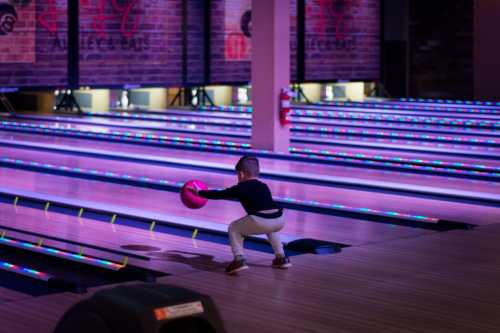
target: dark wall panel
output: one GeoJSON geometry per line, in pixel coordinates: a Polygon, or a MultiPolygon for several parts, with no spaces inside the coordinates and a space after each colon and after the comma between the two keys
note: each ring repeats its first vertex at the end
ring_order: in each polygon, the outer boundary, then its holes
{"type": "Polygon", "coordinates": [[[474,0],[412,0],[410,7],[410,75],[411,79],[410,90],[410,95],[416,97],[432,97],[469,99],[473,97],[473,33],[474,0]]]}

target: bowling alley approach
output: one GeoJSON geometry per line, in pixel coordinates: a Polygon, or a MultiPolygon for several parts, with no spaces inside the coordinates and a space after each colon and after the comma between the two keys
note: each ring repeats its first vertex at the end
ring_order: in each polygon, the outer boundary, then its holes
{"type": "Polygon", "coordinates": [[[500,33],[500,1],[474,0],[22,0],[0,0],[0,333],[274,333],[278,332],[357,333],[413,332],[418,333],[500,332],[500,33]]]}

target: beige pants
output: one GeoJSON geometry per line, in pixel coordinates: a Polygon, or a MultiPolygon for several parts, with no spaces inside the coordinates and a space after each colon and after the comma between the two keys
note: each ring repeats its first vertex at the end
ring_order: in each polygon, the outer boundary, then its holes
{"type": "MultiPolygon", "coordinates": [[[[284,227],[284,220],[283,216],[279,218],[271,219],[267,219],[252,215],[248,215],[231,223],[228,230],[232,251],[235,257],[238,256],[243,256],[243,244],[245,236],[253,235],[266,234],[269,241],[276,255],[284,256],[283,244],[282,243],[278,232],[284,227]]],[[[274,212],[272,211],[265,211],[262,213],[270,212],[274,212]]]]}

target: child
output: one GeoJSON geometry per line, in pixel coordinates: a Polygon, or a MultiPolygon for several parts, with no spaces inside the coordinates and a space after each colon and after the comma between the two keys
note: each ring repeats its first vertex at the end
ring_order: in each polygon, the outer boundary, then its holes
{"type": "Polygon", "coordinates": [[[284,227],[283,210],[274,201],[267,185],[256,178],[259,176],[259,163],[257,157],[245,156],[238,161],[235,167],[238,179],[238,184],[229,188],[223,190],[199,191],[194,188],[189,188],[193,193],[208,199],[235,199],[239,200],[245,210],[247,215],[231,223],[228,230],[231,247],[234,255],[234,259],[226,268],[226,273],[231,274],[247,269],[249,269],[243,256],[243,242],[245,236],[261,234],[266,234],[276,256],[272,263],[272,267],[285,269],[291,266],[289,258],[285,256],[284,250],[278,232],[284,227]]]}

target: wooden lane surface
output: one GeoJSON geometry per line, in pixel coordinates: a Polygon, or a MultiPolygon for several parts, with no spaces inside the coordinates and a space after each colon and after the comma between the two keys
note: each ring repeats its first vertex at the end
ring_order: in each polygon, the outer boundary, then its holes
{"type": "MultiPolygon", "coordinates": [[[[244,213],[239,203],[226,201],[211,201],[205,208],[198,210],[191,210],[186,208],[181,204],[177,193],[167,192],[99,182],[29,172],[16,170],[0,169],[0,177],[3,187],[13,188],[102,203],[108,203],[124,207],[135,208],[148,211],[177,216],[182,216],[216,223],[227,224],[236,219],[240,218],[244,213]]],[[[414,228],[369,222],[359,220],[291,210],[285,210],[286,225],[282,232],[291,236],[315,238],[350,244],[357,244],[420,235],[431,231],[414,228]]]]}
{"type": "MultiPolygon", "coordinates": [[[[415,174],[382,170],[377,170],[340,166],[329,166],[329,172],[326,176],[351,178],[355,177],[360,183],[364,180],[369,181],[378,181],[385,183],[425,186],[432,188],[460,190],[494,194],[500,192],[500,183],[488,181],[466,179],[425,174],[415,174]]],[[[10,148],[3,148],[0,153],[0,157],[18,158],[24,160],[30,160],[42,163],[54,163],[58,165],[74,166],[114,171],[129,172],[156,178],[165,177],[179,172],[178,168],[162,167],[144,164],[119,162],[111,160],[69,155],[61,153],[38,152],[26,149],[10,148]]],[[[220,173],[183,168],[181,174],[203,177],[209,179],[211,175],[218,178],[220,173]]],[[[315,167],[310,165],[309,170],[301,172],[300,176],[315,176],[315,167]]],[[[294,185],[293,181],[288,181],[289,186],[292,193],[295,185],[306,189],[308,185],[302,184],[294,185]]],[[[228,185],[235,182],[235,175],[225,175],[228,185]]],[[[283,181],[276,181],[268,180],[269,183],[283,183],[283,181]]],[[[304,191],[310,195],[310,191],[304,191]]],[[[288,170],[284,168],[283,173],[288,170]]]]}
{"type": "MultiPolygon", "coordinates": [[[[237,277],[226,276],[220,271],[201,272],[161,278],[161,282],[190,288],[210,295],[215,299],[229,332],[374,332],[498,332],[500,328],[500,303],[498,299],[499,259],[492,259],[487,263],[477,264],[475,260],[480,258],[485,249],[499,249],[500,245],[494,238],[483,238],[490,226],[485,226],[483,231],[456,232],[428,235],[408,240],[400,240],[383,244],[355,247],[334,256],[305,255],[292,258],[294,267],[287,271],[273,270],[263,264],[257,265],[237,277]],[[450,257],[449,253],[465,253],[469,250],[459,240],[486,245],[469,256],[450,257]],[[433,248],[435,253],[422,251],[423,248],[433,248]],[[454,273],[464,271],[463,277],[454,273]]],[[[0,305],[0,318],[7,329],[14,329],[18,332],[29,332],[35,327],[41,327],[38,332],[50,332],[65,309],[80,298],[72,295],[62,294],[0,305]],[[18,321],[4,320],[17,315],[18,321]]],[[[491,226],[498,231],[499,226],[491,226]]]]}
{"type": "MultiPolygon", "coordinates": [[[[59,238],[98,246],[103,248],[133,253],[149,257],[150,261],[129,257],[129,263],[140,267],[147,268],[170,274],[180,274],[200,270],[221,270],[232,257],[229,246],[210,242],[156,232],[131,227],[64,215],[52,212],[46,213],[42,210],[25,207],[0,204],[0,230],[4,230],[1,226],[8,226],[24,231],[48,235],[59,238]],[[135,252],[122,247],[128,245],[137,245],[155,247],[157,250],[143,252],[139,251],[135,252]]],[[[250,262],[266,260],[270,262],[272,258],[271,254],[254,251],[246,249],[246,254],[250,262]]],[[[64,250],[78,251],[79,247],[74,245],[64,244],[46,239],[43,243],[48,246],[56,246],[64,250]]],[[[6,235],[31,241],[30,237],[6,230],[6,235]]],[[[122,262],[124,255],[108,254],[104,257],[115,261],[122,262]]],[[[93,255],[103,257],[103,252],[86,248],[84,254],[93,255]]]]}
{"type": "MultiPolygon", "coordinates": [[[[70,117],[19,119],[20,121],[46,125],[57,124],[61,127],[73,128],[74,125],[80,125],[83,130],[89,126],[103,126],[117,130],[145,131],[162,135],[174,135],[178,133],[185,136],[198,137],[206,134],[213,139],[225,134],[238,140],[249,141],[251,129],[231,126],[232,121],[213,116],[203,117],[197,116],[193,118],[188,116],[188,122],[173,120],[168,122],[162,121],[157,121],[87,117],[77,119],[70,117]]],[[[435,126],[417,126],[413,124],[409,126],[380,122],[371,123],[364,121],[352,122],[326,121],[305,117],[297,117],[297,127],[302,131],[297,131],[292,128],[292,139],[298,139],[305,136],[330,138],[337,136],[344,137],[346,132],[354,131],[359,133],[364,130],[370,130],[374,133],[388,135],[389,132],[402,136],[411,132],[418,137],[407,139],[415,144],[423,140],[419,139],[418,135],[423,135],[437,136],[442,135],[447,136],[451,135],[456,138],[469,139],[478,137],[476,129],[469,128],[463,129],[453,129],[451,133],[444,133],[434,132],[435,126]],[[307,126],[321,127],[324,132],[303,131],[307,126]]],[[[492,140],[496,138],[495,131],[490,129],[483,131],[479,128],[480,138],[492,140]]]]}
{"type": "MultiPolygon", "coordinates": [[[[426,148],[443,149],[454,152],[476,152],[489,153],[493,155],[498,155],[500,151],[498,147],[490,145],[477,145],[474,141],[457,143],[453,142],[431,141],[412,140],[404,137],[393,137],[387,136],[382,138],[351,135],[347,134],[337,134],[333,135],[329,134],[311,134],[314,135],[304,142],[304,133],[296,133],[293,139],[295,147],[304,146],[316,149],[326,149],[332,145],[344,145],[348,143],[352,145],[366,144],[371,145],[398,145],[407,148],[426,148]]],[[[193,134],[189,133],[185,134],[161,131],[139,131],[129,130],[129,132],[140,132],[151,133],[157,135],[165,135],[187,137],[199,139],[213,140],[215,138],[203,133],[193,134]]],[[[60,128],[71,128],[77,130],[81,130],[92,131],[97,130],[105,132],[110,132],[115,130],[99,124],[91,125],[67,124],[61,123],[60,128]]],[[[25,122],[21,123],[31,123],[49,126],[56,124],[48,122],[49,123],[31,121],[25,122]]],[[[229,139],[230,141],[243,143],[249,141],[238,137],[229,139]]]]}
{"type": "MultiPolygon", "coordinates": [[[[453,163],[458,162],[473,164],[477,163],[492,166],[500,166],[500,162],[490,159],[470,158],[462,156],[452,156],[440,154],[429,154],[424,151],[418,152],[390,151],[392,150],[365,147],[361,148],[338,146],[332,144],[327,148],[332,151],[360,154],[378,155],[411,159],[434,160],[440,160],[453,163]]],[[[233,165],[238,159],[233,155],[229,155],[209,153],[205,153],[198,151],[186,151],[177,149],[154,147],[141,146],[140,149],[145,154],[149,153],[153,156],[176,156],[181,157],[186,155],[191,158],[217,162],[226,161],[233,165]]],[[[48,143],[67,144],[74,147],[96,147],[96,141],[92,140],[76,139],[43,135],[19,133],[0,131],[0,138],[8,140],[16,140],[48,143]]],[[[130,151],[137,151],[137,145],[133,145],[113,142],[104,142],[99,142],[98,146],[112,150],[125,152],[130,151]]],[[[277,163],[280,170],[285,167],[280,165],[280,161],[262,159],[262,165],[269,168],[274,168],[277,163]]],[[[295,162],[291,167],[296,164],[295,162]]]]}
{"type": "MultiPolygon", "coordinates": [[[[111,151],[130,153],[134,153],[139,152],[146,155],[185,158],[206,161],[227,163],[233,165],[237,162],[238,156],[225,154],[207,153],[200,151],[155,147],[140,146],[122,143],[101,141],[97,145],[100,149],[107,149],[111,151]]],[[[413,152],[393,151],[385,149],[377,149],[346,147],[330,145],[329,150],[337,152],[374,155],[378,155],[411,159],[432,160],[440,160],[453,163],[458,162],[472,164],[482,164],[493,167],[500,166],[499,162],[491,159],[470,158],[461,156],[451,156],[439,154],[430,154],[423,152],[413,152]]],[[[96,140],[92,140],[58,137],[51,136],[0,131],[0,138],[7,140],[15,140],[25,142],[33,142],[49,144],[67,145],[73,147],[84,147],[96,148],[96,140]]],[[[261,158],[261,165],[266,168],[281,170],[302,171],[307,172],[311,169],[310,163],[282,161],[270,159],[261,158]]],[[[328,166],[322,165],[316,165],[317,172],[328,174],[328,166]]]]}
{"type": "MultiPolygon", "coordinates": [[[[31,299],[32,297],[31,295],[27,294],[17,291],[6,288],[0,286],[0,304],[1,304],[14,301],[18,301],[27,299],[31,299]]],[[[1,332],[1,327],[0,330],[1,332]]]]}
{"type": "MultiPolygon", "coordinates": [[[[131,126],[161,129],[167,130],[172,128],[189,129],[193,129],[193,124],[198,128],[209,130],[227,130],[231,126],[211,125],[206,123],[200,124],[167,122],[163,120],[143,120],[131,118],[110,118],[87,116],[80,116],[76,118],[73,116],[49,116],[48,118],[34,114],[19,119],[24,120],[29,119],[33,120],[57,122],[90,122],[110,126],[131,126]],[[34,116],[36,118],[29,118],[34,116]]],[[[344,127],[388,129],[421,132],[453,132],[464,135],[472,135],[476,134],[497,136],[496,130],[491,128],[473,128],[469,127],[461,128],[454,126],[424,124],[400,123],[394,123],[379,121],[336,119],[328,124],[321,123],[321,127],[344,127]]],[[[231,118],[236,119],[226,113],[208,112],[189,112],[188,116],[195,116],[202,119],[218,119],[231,118]]],[[[171,115],[176,116],[186,115],[186,111],[173,111],[171,115]]],[[[245,130],[240,128],[239,132],[250,132],[250,129],[245,130]]],[[[322,121],[317,119],[312,118],[312,121],[317,123],[322,121]]],[[[301,117],[301,119],[311,120],[311,118],[301,117]]],[[[245,119],[245,117],[237,117],[240,119],[245,119]]]]}
{"type": "MultiPolygon", "coordinates": [[[[310,133],[308,134],[299,132],[294,134],[291,139],[295,146],[299,142],[312,146],[317,145],[325,147],[333,144],[346,143],[357,144],[362,143],[395,144],[410,148],[413,147],[428,147],[446,149],[452,151],[474,151],[489,152],[495,155],[500,154],[500,149],[494,145],[489,144],[485,145],[479,145],[473,140],[465,140],[471,137],[463,138],[459,135],[451,135],[464,141],[458,142],[444,142],[440,140],[431,141],[408,138],[403,135],[396,137],[388,135],[381,137],[373,137],[354,135],[347,133],[322,134],[310,133]],[[305,135],[310,135],[309,139],[305,141],[305,135]]],[[[202,139],[212,140],[215,138],[205,133],[187,133],[185,134],[173,132],[153,130],[143,131],[129,130],[129,132],[142,132],[151,133],[155,135],[165,135],[187,137],[202,139]]],[[[59,127],[81,130],[93,130],[112,131],[118,129],[97,124],[86,125],[61,123],[59,127]]],[[[55,124],[50,122],[23,121],[22,123],[31,123],[49,126],[55,124]]],[[[230,141],[243,143],[248,142],[248,138],[233,137],[230,141]]],[[[232,120],[219,120],[226,122],[228,126],[231,126],[232,120]]],[[[309,125],[305,122],[303,126],[309,125]]],[[[325,125],[329,121],[324,121],[325,125]]]]}
{"type": "MultiPolygon", "coordinates": [[[[426,198],[407,197],[398,195],[337,188],[331,187],[279,181],[266,179],[273,193],[279,196],[341,204],[358,208],[365,207],[385,211],[395,211],[415,215],[424,215],[449,220],[470,223],[485,224],[500,220],[500,210],[494,207],[478,206],[470,204],[433,200],[426,198]]],[[[85,157],[80,157],[57,153],[43,153],[30,150],[5,148],[5,154],[13,158],[38,161],[42,163],[49,162],[74,167],[94,168],[103,171],[111,171],[138,176],[146,176],[154,178],[183,182],[189,179],[203,179],[209,186],[218,188],[230,186],[236,182],[233,175],[194,170],[158,166],[85,157]]],[[[5,169],[0,175],[0,179],[7,177],[4,184],[15,183],[19,186],[29,186],[26,182],[20,183],[10,179],[8,175],[19,171],[5,169]]],[[[489,182],[474,182],[470,181],[463,184],[480,184],[489,191],[495,191],[500,184],[489,182]]],[[[170,194],[159,191],[150,191],[150,199],[158,201],[170,194]]],[[[26,176],[35,183],[43,184],[43,177],[26,176]]],[[[206,210],[194,211],[183,210],[183,214],[191,214],[206,213],[206,210]]],[[[386,174],[382,173],[381,175],[395,181],[390,173],[386,174]]],[[[232,203],[220,203],[211,202],[210,205],[229,205],[232,203]]],[[[224,220],[229,221],[239,217],[232,215],[224,220]]],[[[141,191],[141,189],[127,188],[127,191],[141,191]]],[[[50,188],[51,193],[60,189],[50,188]]],[[[290,220],[299,220],[300,216],[290,220]]],[[[82,179],[79,184],[86,184],[82,179]]],[[[101,200],[108,203],[107,199],[101,200]]],[[[240,212],[239,207],[235,210],[240,212]]],[[[149,207],[146,203],[144,207],[149,207]]],[[[123,191],[124,187],[119,190],[123,191]]]]}

